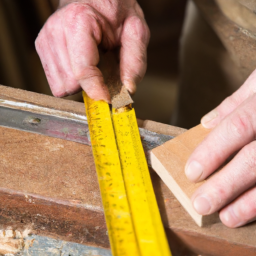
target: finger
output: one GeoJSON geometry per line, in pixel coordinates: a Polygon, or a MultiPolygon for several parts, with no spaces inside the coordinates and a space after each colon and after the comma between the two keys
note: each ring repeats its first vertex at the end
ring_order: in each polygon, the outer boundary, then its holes
{"type": "Polygon", "coordinates": [[[76,80],[73,74],[71,67],[67,50],[65,42],[65,37],[62,28],[59,16],[58,17],[59,12],[58,12],[48,20],[44,27],[43,35],[39,37],[36,43],[36,47],[46,72],[45,72],[51,89],[54,96],[60,97],[70,95],[75,93],[80,90],[80,85],[76,80]]]}
{"type": "Polygon", "coordinates": [[[41,31],[35,43],[36,49],[41,61],[42,65],[44,69],[47,80],[52,91],[53,95],[59,97],[65,94],[65,89],[63,86],[62,79],[60,75],[59,70],[57,67],[57,63],[49,46],[47,38],[44,34],[44,31],[41,31]]]}
{"type": "Polygon", "coordinates": [[[200,214],[204,215],[211,214],[219,210],[250,188],[255,184],[256,180],[256,141],[254,141],[244,147],[223,169],[214,175],[196,191],[193,195],[191,199],[194,207],[196,211],[200,214]]]}
{"type": "Polygon", "coordinates": [[[223,224],[231,228],[239,227],[244,225],[255,220],[256,218],[256,204],[255,200],[256,194],[256,189],[255,187],[246,192],[230,204],[228,206],[221,210],[219,215],[221,220],[223,224]]]}
{"type": "Polygon", "coordinates": [[[216,108],[204,116],[201,120],[202,125],[206,128],[210,129],[216,127],[220,122],[243,102],[249,97],[256,92],[256,70],[255,70],[238,90],[229,97],[228,97],[216,108]]]}
{"type": "Polygon", "coordinates": [[[256,106],[256,95],[254,95],[249,98],[227,117],[214,129],[211,132],[199,146],[194,151],[189,158],[185,168],[185,173],[190,180],[196,182],[203,180],[211,174],[224,163],[227,158],[247,144],[251,142],[255,138],[256,124],[255,112],[256,106]]]}
{"type": "Polygon", "coordinates": [[[120,61],[120,73],[121,79],[124,84],[131,94],[135,93],[136,89],[136,83],[140,82],[144,76],[146,71],[147,63],[147,46],[149,41],[150,33],[148,28],[144,20],[136,16],[132,16],[127,18],[124,24],[121,38],[120,61]]]}
{"type": "Polygon", "coordinates": [[[101,29],[93,12],[89,7],[85,5],[72,4],[66,8],[63,21],[66,40],[67,47],[70,61],[73,73],[76,79],[89,96],[90,97],[96,100],[100,100],[100,99],[110,102],[108,91],[104,81],[103,76],[99,69],[96,67],[99,61],[98,45],[101,40],[101,29]]]}

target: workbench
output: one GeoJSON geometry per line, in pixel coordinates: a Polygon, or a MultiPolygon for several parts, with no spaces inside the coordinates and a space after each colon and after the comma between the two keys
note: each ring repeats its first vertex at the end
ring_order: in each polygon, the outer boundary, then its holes
{"type": "MultiPolygon", "coordinates": [[[[5,127],[2,126],[0,117],[0,229],[0,251],[4,237],[1,233],[4,230],[9,230],[23,232],[28,229],[29,236],[23,239],[31,241],[25,245],[25,251],[33,255],[110,255],[108,237],[92,153],[90,146],[72,141],[5,127]],[[61,254],[59,246],[64,243],[72,253],[61,254]],[[54,248],[48,249],[47,253],[42,251],[48,240],[54,248]],[[39,247],[37,254],[33,254],[33,248],[39,247]],[[71,247],[77,249],[72,251],[71,247]]],[[[241,228],[229,229],[220,222],[203,228],[197,226],[157,175],[151,169],[151,175],[164,226],[173,255],[186,255],[239,256],[244,255],[249,256],[256,255],[256,224],[253,223],[241,228]]],[[[0,106],[5,106],[7,101],[9,107],[14,108],[9,102],[16,102],[15,107],[21,109],[25,106],[30,106],[31,114],[42,110],[47,112],[49,117],[57,112],[65,118],[74,117],[86,118],[83,103],[75,102],[11,88],[0,86],[0,106]]],[[[151,121],[144,121],[138,120],[139,126],[153,132],[175,136],[185,131],[183,129],[151,121]]],[[[36,128],[38,120],[31,117],[30,125],[36,128]]],[[[69,131],[63,127],[62,132],[67,135],[69,131]]],[[[15,255],[30,255],[21,253],[15,255]]]]}

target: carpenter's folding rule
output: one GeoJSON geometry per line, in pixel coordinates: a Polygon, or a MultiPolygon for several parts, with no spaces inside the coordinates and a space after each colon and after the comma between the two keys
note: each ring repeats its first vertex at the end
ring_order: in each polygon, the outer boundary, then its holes
{"type": "Polygon", "coordinates": [[[134,109],[129,105],[117,109],[113,108],[111,112],[109,105],[103,101],[95,101],[91,99],[84,93],[83,94],[90,133],[90,137],[97,173],[109,236],[113,256],[170,256],[171,254],[161,219],[152,185],[147,163],[141,141],[134,109]]]}

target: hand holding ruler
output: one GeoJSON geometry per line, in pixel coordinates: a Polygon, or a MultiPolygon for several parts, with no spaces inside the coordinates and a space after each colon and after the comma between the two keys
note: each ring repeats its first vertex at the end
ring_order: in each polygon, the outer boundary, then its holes
{"type": "MultiPolygon", "coordinates": [[[[113,256],[172,256],[170,251],[161,219],[152,185],[147,163],[141,141],[134,109],[130,105],[128,92],[122,87],[122,94],[126,100],[126,106],[118,108],[113,107],[111,114],[109,104],[103,101],[97,101],[90,99],[84,92],[83,94],[86,111],[87,116],[91,142],[102,199],[107,227],[113,256]]],[[[117,106],[119,101],[115,99],[117,106]]]]}

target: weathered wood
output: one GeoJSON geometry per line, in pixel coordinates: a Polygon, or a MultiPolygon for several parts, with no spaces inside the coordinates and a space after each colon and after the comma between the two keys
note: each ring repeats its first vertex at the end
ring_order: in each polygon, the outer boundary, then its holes
{"type": "MultiPolygon", "coordinates": [[[[35,134],[28,133],[0,127],[0,229],[10,225],[13,229],[20,229],[31,228],[32,233],[44,235],[94,246],[109,248],[108,239],[92,155],[90,147],[77,143],[35,134]]],[[[203,228],[197,226],[156,173],[152,172],[152,179],[161,214],[173,255],[215,255],[236,256],[245,255],[250,256],[256,254],[255,227],[254,223],[238,229],[230,229],[219,223],[203,228]]],[[[82,103],[76,103],[23,91],[0,87],[0,97],[9,97],[14,98],[43,106],[50,106],[51,108],[81,114],[84,108],[82,103]]],[[[169,134],[170,130],[161,124],[155,124],[164,133],[169,134]]]]}
{"type": "MultiPolygon", "coordinates": [[[[256,66],[256,27],[254,23],[253,25],[255,28],[251,31],[241,25],[240,27],[234,22],[227,18],[220,9],[215,0],[194,0],[200,11],[206,20],[214,30],[220,39],[232,58],[239,69],[240,74],[242,75],[243,79],[246,79],[255,68],[256,66]]],[[[238,0],[241,4],[245,6],[245,1],[238,0]]],[[[242,20],[247,13],[246,11],[240,18],[242,20]]],[[[224,0],[217,0],[223,4],[227,2],[224,0]]],[[[250,10],[251,14],[249,15],[255,15],[252,10],[250,10]]],[[[255,1],[247,1],[247,3],[252,3],[255,1]]]]}
{"type": "Polygon", "coordinates": [[[75,113],[81,115],[85,115],[85,108],[83,104],[78,102],[63,99],[36,93],[19,89],[16,89],[5,86],[0,85],[0,99],[9,99],[13,101],[17,100],[16,101],[29,103],[34,104],[38,106],[50,108],[54,110],[60,110],[64,112],[75,113]]]}
{"type": "Polygon", "coordinates": [[[0,127],[0,167],[2,171],[0,173],[0,213],[4,224],[6,220],[17,224],[28,225],[32,225],[32,229],[40,233],[49,232],[57,235],[70,237],[70,241],[86,241],[86,243],[103,247],[109,246],[104,219],[103,209],[102,209],[93,159],[90,147],[80,144],[30,133],[0,127]]]}
{"type": "Polygon", "coordinates": [[[256,2],[254,1],[242,0],[216,0],[216,1],[224,14],[232,21],[239,25],[241,27],[251,32],[256,33],[256,24],[255,26],[256,18],[255,13],[254,13],[256,9],[256,2]]]}
{"type": "Polygon", "coordinates": [[[7,230],[0,230],[0,255],[19,256],[81,256],[90,255],[107,256],[111,256],[111,250],[97,247],[94,247],[82,244],[69,242],[48,237],[44,236],[34,235],[29,235],[30,230],[26,230],[22,233],[17,230],[5,229],[7,230]]]}

